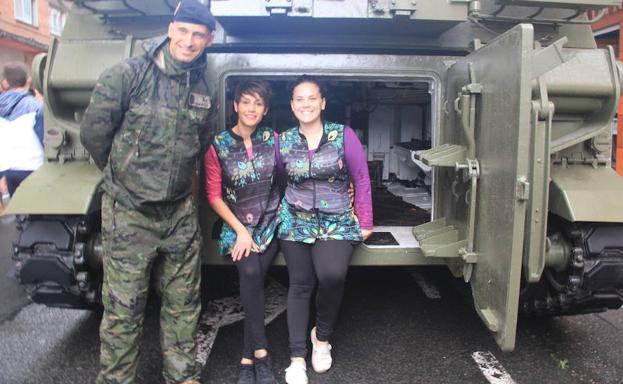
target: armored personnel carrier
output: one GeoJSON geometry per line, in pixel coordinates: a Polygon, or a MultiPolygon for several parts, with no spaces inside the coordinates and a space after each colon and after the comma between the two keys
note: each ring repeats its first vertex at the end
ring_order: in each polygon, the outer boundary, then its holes
{"type": "MultiPolygon", "coordinates": [[[[586,313],[621,307],[623,296],[623,181],[611,168],[611,121],[616,111],[621,85],[621,70],[611,49],[597,49],[591,30],[588,9],[601,16],[603,7],[622,5],[620,0],[212,0],[210,5],[219,22],[214,44],[207,53],[215,111],[211,125],[215,132],[232,124],[232,90],[235,83],[246,76],[267,79],[276,91],[266,123],[281,130],[292,127],[288,86],[300,74],[312,74],[329,84],[327,119],[354,126],[367,149],[374,187],[375,235],[356,250],[352,265],[444,265],[471,285],[475,309],[504,351],[514,349],[518,313],[553,315],[586,313]]],[[[101,280],[100,193],[101,174],[79,141],[79,124],[99,73],[126,57],[142,54],[141,41],[164,33],[175,5],[172,0],[75,0],[61,37],[52,41],[47,55],[38,56],[33,66],[36,86],[45,96],[45,164],[22,184],[11,201],[10,213],[19,214],[19,234],[13,249],[20,281],[30,287],[32,300],[52,306],[87,308],[99,305],[101,280]]],[[[213,265],[229,263],[215,253],[218,222],[200,193],[204,264],[213,265]]]]}

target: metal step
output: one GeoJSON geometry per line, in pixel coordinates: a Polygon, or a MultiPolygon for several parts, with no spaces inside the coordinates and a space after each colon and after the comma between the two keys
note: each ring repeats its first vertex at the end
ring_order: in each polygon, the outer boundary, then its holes
{"type": "Polygon", "coordinates": [[[425,164],[430,166],[445,167],[454,167],[458,163],[465,163],[467,149],[463,146],[451,144],[443,144],[429,150],[417,151],[414,153],[414,157],[418,160],[422,161],[425,164]]]}
{"type": "Polygon", "coordinates": [[[467,242],[464,229],[458,225],[448,224],[445,218],[441,218],[413,228],[413,235],[419,243],[423,254],[427,257],[438,257],[443,258],[460,257],[459,250],[467,246],[467,242]]]}

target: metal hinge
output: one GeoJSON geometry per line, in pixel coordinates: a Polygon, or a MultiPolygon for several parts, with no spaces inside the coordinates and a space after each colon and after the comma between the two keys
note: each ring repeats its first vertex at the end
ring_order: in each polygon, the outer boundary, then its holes
{"type": "Polygon", "coordinates": [[[416,0],[390,0],[389,11],[395,16],[405,16],[409,17],[416,12],[416,5],[417,4],[416,0]]]}
{"type": "Polygon", "coordinates": [[[265,0],[265,6],[267,11],[272,15],[285,15],[292,10],[292,0],[265,0]]]}

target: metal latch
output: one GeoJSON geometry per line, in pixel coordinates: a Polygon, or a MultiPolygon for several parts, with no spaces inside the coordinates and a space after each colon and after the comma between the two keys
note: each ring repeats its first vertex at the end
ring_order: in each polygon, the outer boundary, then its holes
{"type": "Polygon", "coordinates": [[[292,10],[292,0],[265,0],[265,6],[267,11],[272,15],[285,15],[292,10]]]}
{"type": "Polygon", "coordinates": [[[416,12],[416,0],[390,0],[389,11],[395,16],[405,16],[409,17],[416,12]]]}
{"type": "Polygon", "coordinates": [[[467,67],[470,83],[462,87],[457,96],[454,102],[454,107],[455,111],[460,118],[461,125],[467,142],[467,158],[475,158],[476,150],[475,134],[476,116],[477,107],[476,106],[477,96],[483,92],[483,88],[482,84],[478,83],[475,74],[472,63],[468,63],[467,67]]]}
{"type": "Polygon", "coordinates": [[[478,186],[478,181],[480,174],[480,169],[478,159],[466,159],[467,164],[456,164],[455,168],[458,175],[460,169],[464,171],[462,180],[470,182],[469,199],[467,202],[469,204],[467,222],[467,242],[466,247],[460,250],[459,252],[464,261],[463,268],[463,276],[465,282],[469,282],[471,278],[474,264],[477,263],[478,255],[475,249],[475,233],[476,209],[478,186]]]}
{"type": "Polygon", "coordinates": [[[516,190],[516,197],[518,201],[525,201],[529,200],[530,196],[530,184],[526,177],[524,176],[521,177],[517,179],[516,190]]]}

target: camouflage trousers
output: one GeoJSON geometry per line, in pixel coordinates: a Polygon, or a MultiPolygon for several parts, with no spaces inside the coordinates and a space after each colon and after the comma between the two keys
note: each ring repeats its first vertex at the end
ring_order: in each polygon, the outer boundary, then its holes
{"type": "Polygon", "coordinates": [[[135,378],[140,337],[142,332],[145,305],[150,284],[150,273],[156,259],[161,258],[160,290],[162,294],[160,317],[160,342],[163,353],[163,375],[166,383],[180,383],[199,376],[201,370],[195,360],[196,352],[196,332],[201,308],[200,293],[201,263],[198,250],[200,242],[194,200],[190,197],[183,202],[166,217],[159,219],[143,214],[113,201],[108,194],[104,194],[102,200],[102,227],[104,254],[104,273],[102,295],[104,313],[100,328],[101,350],[101,370],[97,379],[98,384],[109,383],[120,384],[133,383],[135,378]]]}

